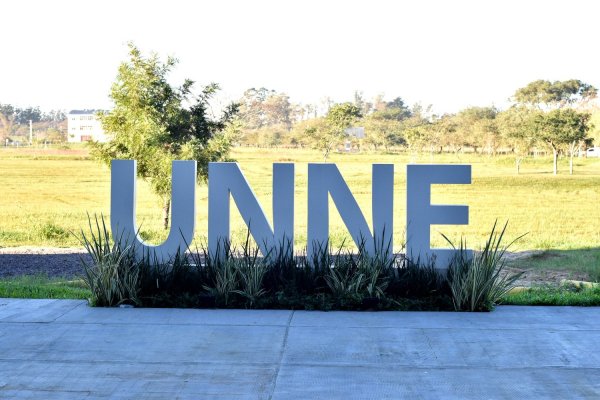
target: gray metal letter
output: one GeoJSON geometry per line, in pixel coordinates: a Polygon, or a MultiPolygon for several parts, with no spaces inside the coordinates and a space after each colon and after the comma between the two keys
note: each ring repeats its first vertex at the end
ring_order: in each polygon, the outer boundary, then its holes
{"type": "Polygon", "coordinates": [[[149,255],[161,263],[166,263],[179,252],[183,254],[193,239],[196,219],[195,198],[197,161],[172,161],[172,176],[171,229],[165,242],[156,246],[145,243],[138,234],[138,228],[136,224],[136,172],[137,166],[135,160],[112,160],[111,165],[111,227],[114,239],[136,247],[136,257],[140,258],[144,255],[149,255]]]}
{"type": "Polygon", "coordinates": [[[328,194],[330,194],[343,221],[356,244],[365,246],[367,253],[372,254],[376,251],[387,250],[387,246],[393,246],[393,174],[394,166],[390,164],[374,164],[372,171],[372,199],[373,235],[370,230],[362,212],[335,164],[308,164],[308,213],[307,256],[311,256],[321,247],[327,246],[329,237],[329,217],[328,194]]]}
{"type": "Polygon", "coordinates": [[[230,193],[233,198],[249,230],[256,242],[263,256],[274,255],[279,248],[293,252],[294,228],[294,163],[273,163],[273,229],[272,229],[262,208],[237,163],[221,162],[209,163],[208,196],[208,241],[209,251],[211,255],[223,254],[223,241],[230,241],[230,193]]]}
{"type": "Polygon", "coordinates": [[[437,269],[446,269],[455,253],[453,249],[430,249],[430,225],[435,224],[451,225],[468,224],[468,206],[456,205],[431,205],[431,184],[471,184],[471,165],[407,165],[407,256],[414,260],[420,257],[422,262],[434,258],[437,269]]]}

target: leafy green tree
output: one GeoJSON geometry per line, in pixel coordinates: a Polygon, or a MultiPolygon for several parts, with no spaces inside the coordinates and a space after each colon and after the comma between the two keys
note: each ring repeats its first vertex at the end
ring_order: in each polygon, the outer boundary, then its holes
{"type": "Polygon", "coordinates": [[[149,181],[152,189],[162,200],[164,226],[166,230],[169,224],[171,181],[171,165],[173,160],[196,160],[198,164],[198,178],[203,181],[207,178],[209,162],[227,159],[232,139],[227,130],[237,111],[237,104],[232,104],[227,107],[219,119],[211,119],[208,114],[210,100],[219,88],[217,84],[213,83],[203,88],[197,96],[192,93],[194,82],[186,79],[180,87],[173,87],[166,78],[177,63],[176,59],[170,57],[163,63],[156,54],[145,57],[134,44],[129,43],[129,59],[119,66],[117,77],[111,88],[110,97],[114,103],[114,108],[110,112],[98,114],[104,130],[109,134],[110,140],[106,143],[93,143],[92,155],[107,164],[113,159],[136,159],[138,166],[138,176],[149,181]]]}
{"type": "Polygon", "coordinates": [[[355,105],[351,103],[334,104],[329,110],[326,116],[320,120],[318,124],[314,124],[308,128],[305,132],[312,140],[312,146],[317,149],[323,152],[324,160],[326,161],[333,147],[340,143],[343,139],[347,137],[346,129],[352,126],[356,121],[362,117],[360,109],[355,105]]]}
{"type": "Polygon", "coordinates": [[[240,100],[240,110],[239,114],[240,118],[247,128],[252,129],[259,129],[263,127],[277,125],[285,127],[288,131],[291,127],[291,119],[293,112],[293,108],[289,100],[289,96],[283,93],[279,93],[262,87],[258,89],[252,88],[245,91],[243,96],[240,100]]]}
{"type": "Polygon", "coordinates": [[[578,80],[556,81],[552,82],[545,80],[536,80],[517,90],[514,95],[515,102],[535,108],[544,109],[561,108],[565,106],[589,101],[597,96],[597,89],[591,85],[578,80]]]}
{"type": "Polygon", "coordinates": [[[30,107],[22,109],[16,109],[16,115],[15,122],[19,124],[27,124],[30,120],[34,123],[41,121],[43,117],[43,115],[39,107],[30,107]]]}
{"type": "Polygon", "coordinates": [[[591,117],[590,122],[592,126],[589,135],[592,141],[595,146],[600,146],[600,107],[596,107],[598,108],[593,109],[591,113],[591,117]]]}
{"type": "MultiPolygon", "coordinates": [[[[576,106],[584,105],[597,96],[598,89],[582,81],[573,79],[565,81],[552,81],[540,80],[534,81],[516,91],[513,97],[517,104],[527,107],[550,112],[576,106]]],[[[558,154],[561,147],[567,147],[570,154],[570,168],[571,174],[573,169],[572,162],[574,153],[580,140],[572,141],[568,140],[569,135],[577,136],[575,127],[567,128],[571,124],[578,124],[588,125],[589,120],[583,121],[583,115],[577,116],[575,110],[568,113],[558,113],[546,116],[538,115],[534,125],[537,138],[550,146],[553,152],[553,173],[557,175],[557,168],[558,154]],[[546,128],[552,132],[541,132],[546,128]]],[[[585,131],[584,138],[589,129],[588,127],[585,131]]]]}
{"type": "Polygon", "coordinates": [[[391,102],[387,103],[386,109],[400,112],[395,116],[402,116],[399,118],[402,128],[402,135],[409,152],[415,155],[428,145],[431,140],[438,142],[437,137],[434,133],[433,126],[431,119],[425,117],[424,112],[430,112],[430,106],[425,111],[419,103],[414,104],[411,110],[406,106],[399,96],[391,102]]]}
{"type": "Polygon", "coordinates": [[[368,117],[367,117],[362,120],[365,130],[365,136],[364,143],[376,150],[380,147],[383,147],[387,151],[390,147],[402,145],[406,143],[402,133],[403,126],[399,121],[382,119],[376,118],[374,113],[368,117]]]}
{"type": "Polygon", "coordinates": [[[557,162],[560,148],[568,147],[570,154],[570,173],[573,174],[573,157],[578,144],[585,139],[590,128],[589,122],[590,114],[586,113],[581,113],[569,108],[564,109],[556,109],[546,113],[541,113],[537,114],[533,122],[535,135],[542,141],[550,146],[553,152],[553,172],[555,176],[558,171],[557,162]]]}
{"type": "Polygon", "coordinates": [[[539,114],[539,111],[533,111],[524,107],[514,106],[504,111],[499,113],[496,118],[498,130],[505,143],[510,146],[515,158],[516,173],[520,174],[520,166],[522,161],[529,153],[535,143],[535,138],[533,122],[535,115],[539,114]]]}
{"type": "Polygon", "coordinates": [[[16,118],[17,115],[16,110],[12,105],[8,104],[0,104],[0,139],[3,145],[5,141],[12,133],[16,118]]]}

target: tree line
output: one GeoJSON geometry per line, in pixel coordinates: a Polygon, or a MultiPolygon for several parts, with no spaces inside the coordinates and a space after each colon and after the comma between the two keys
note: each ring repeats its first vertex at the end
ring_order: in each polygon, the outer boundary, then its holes
{"type": "Polygon", "coordinates": [[[239,122],[241,127],[240,143],[251,145],[312,147],[320,150],[326,160],[331,151],[345,144],[355,148],[365,148],[388,151],[398,149],[415,153],[470,152],[495,155],[501,152],[514,154],[517,173],[524,157],[537,150],[553,154],[554,165],[553,172],[557,174],[557,160],[560,153],[570,156],[570,173],[573,169],[573,157],[587,147],[600,143],[600,129],[591,122],[592,114],[600,116],[600,109],[591,102],[597,95],[597,88],[579,80],[556,81],[538,80],[514,91],[511,107],[503,111],[493,107],[470,107],[453,114],[436,115],[431,112],[431,106],[425,107],[419,104],[407,105],[400,96],[386,102],[381,95],[367,102],[359,91],[355,93],[354,101],[337,104],[326,99],[327,110],[320,115],[316,105],[304,106],[291,103],[286,94],[264,88],[247,90],[240,100],[239,122]],[[351,134],[351,126],[364,128],[364,137],[351,134]]]}
{"type": "Polygon", "coordinates": [[[30,120],[37,140],[56,142],[62,142],[66,141],[66,128],[67,118],[65,112],[61,110],[52,110],[48,112],[44,112],[38,107],[28,107],[22,108],[7,104],[0,103],[0,144],[4,145],[22,137],[21,140],[27,142],[29,139],[30,120]]]}

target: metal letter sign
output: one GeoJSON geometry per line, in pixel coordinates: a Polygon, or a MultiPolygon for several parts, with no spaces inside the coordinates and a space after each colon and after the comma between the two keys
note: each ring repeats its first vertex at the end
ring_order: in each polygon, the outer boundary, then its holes
{"type": "Polygon", "coordinates": [[[468,206],[450,205],[431,205],[431,184],[471,184],[471,165],[407,165],[407,256],[413,260],[427,261],[435,258],[436,268],[446,269],[455,253],[453,249],[430,249],[430,225],[435,224],[468,224],[468,206]]]}
{"type": "Polygon", "coordinates": [[[277,256],[272,252],[281,249],[285,250],[288,245],[293,247],[294,227],[294,164],[288,163],[273,163],[273,230],[270,225],[265,214],[237,163],[229,162],[209,163],[209,173],[208,238],[209,252],[213,255],[217,255],[217,251],[224,252],[223,241],[230,241],[230,194],[234,199],[241,215],[260,249],[263,255],[277,256]]]}
{"type": "Polygon", "coordinates": [[[307,255],[311,256],[320,248],[326,248],[329,236],[329,193],[356,245],[364,245],[365,251],[369,254],[374,254],[376,244],[383,246],[377,250],[384,251],[393,244],[393,164],[374,164],[372,168],[372,210],[374,230],[372,234],[360,208],[335,164],[308,164],[308,214],[307,255]]]}
{"type": "Polygon", "coordinates": [[[196,174],[197,166],[196,161],[172,161],[172,209],[171,228],[169,234],[165,242],[157,246],[149,245],[144,242],[138,234],[138,228],[135,217],[136,203],[136,160],[112,160],[111,165],[111,228],[114,240],[118,240],[124,245],[131,245],[135,247],[136,256],[141,258],[145,253],[155,258],[161,263],[168,262],[179,251],[182,255],[187,249],[187,244],[191,243],[194,235],[196,210],[195,206],[196,174]]]}
{"type": "MultiPolygon", "coordinates": [[[[209,163],[208,204],[208,251],[213,255],[224,251],[224,242],[230,240],[230,197],[234,199],[239,211],[262,254],[276,256],[278,250],[293,251],[294,229],[294,165],[287,163],[273,163],[273,227],[269,221],[237,163],[219,163],[209,163]]],[[[356,201],[335,164],[308,164],[308,177],[307,255],[312,256],[317,249],[327,247],[329,236],[329,195],[355,243],[362,246],[369,255],[393,247],[393,200],[394,166],[390,164],[374,164],[372,168],[372,208],[373,230],[370,229],[356,201]]],[[[195,161],[174,161],[172,169],[172,224],[167,240],[158,246],[147,245],[138,235],[135,217],[136,185],[136,163],[132,160],[113,160],[111,175],[111,226],[114,238],[135,247],[137,257],[148,253],[162,263],[167,262],[178,252],[184,252],[193,239],[195,224],[195,195],[197,166],[195,161]]],[[[431,184],[469,184],[471,180],[471,167],[467,165],[407,165],[407,254],[409,258],[425,260],[435,258],[437,268],[446,269],[454,253],[452,249],[430,249],[430,224],[468,224],[468,206],[431,205],[431,184]]]]}

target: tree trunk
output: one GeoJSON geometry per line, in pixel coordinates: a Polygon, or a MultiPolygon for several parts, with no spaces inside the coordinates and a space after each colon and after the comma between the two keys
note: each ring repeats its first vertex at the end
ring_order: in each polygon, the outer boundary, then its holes
{"type": "Polygon", "coordinates": [[[518,157],[516,159],[516,171],[518,176],[520,173],[520,164],[522,160],[522,158],[518,157]]]}
{"type": "Polygon", "coordinates": [[[164,201],[163,210],[163,226],[166,231],[169,227],[169,223],[170,209],[171,201],[172,200],[168,199],[164,201]]]}
{"type": "Polygon", "coordinates": [[[557,175],[557,165],[558,155],[558,151],[557,149],[553,147],[553,174],[556,175],[557,175]]]}
{"type": "Polygon", "coordinates": [[[573,152],[571,152],[570,157],[570,175],[573,175],[573,156],[574,156],[573,152]]]}

